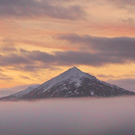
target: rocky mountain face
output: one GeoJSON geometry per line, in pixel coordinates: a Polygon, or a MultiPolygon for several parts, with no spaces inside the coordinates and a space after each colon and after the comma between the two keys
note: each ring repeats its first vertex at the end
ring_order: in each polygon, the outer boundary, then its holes
{"type": "Polygon", "coordinates": [[[2,98],[4,100],[28,100],[33,99],[52,98],[57,98],[62,97],[60,98],[77,97],[109,97],[127,95],[135,95],[135,93],[124,89],[119,87],[99,80],[95,77],[81,71],[75,67],[74,67],[70,69],[56,77],[46,82],[41,85],[33,87],[31,87],[26,90],[9,96],[2,98]]]}

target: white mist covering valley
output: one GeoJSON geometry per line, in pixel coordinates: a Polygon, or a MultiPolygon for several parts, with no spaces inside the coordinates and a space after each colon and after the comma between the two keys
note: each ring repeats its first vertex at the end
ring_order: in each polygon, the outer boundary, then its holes
{"type": "Polygon", "coordinates": [[[133,96],[131,97],[95,98],[74,98],[52,99],[40,100],[30,101],[8,102],[0,102],[0,113],[1,111],[0,120],[0,135],[16,135],[14,134],[21,135],[135,135],[135,114],[134,116],[135,109],[134,105],[135,103],[135,99],[133,96]]]}

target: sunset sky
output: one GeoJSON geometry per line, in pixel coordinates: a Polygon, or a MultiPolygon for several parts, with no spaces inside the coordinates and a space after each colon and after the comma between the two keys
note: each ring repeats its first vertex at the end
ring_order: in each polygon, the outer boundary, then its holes
{"type": "Polygon", "coordinates": [[[36,84],[40,84],[74,66],[78,67],[81,70],[95,76],[101,80],[116,84],[127,89],[135,91],[135,0],[0,0],[0,88],[8,88],[21,85],[36,84]]]}

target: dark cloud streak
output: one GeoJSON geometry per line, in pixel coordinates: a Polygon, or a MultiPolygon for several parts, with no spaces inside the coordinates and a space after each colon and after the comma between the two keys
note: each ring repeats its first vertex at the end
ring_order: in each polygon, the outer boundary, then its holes
{"type": "Polygon", "coordinates": [[[0,55],[0,66],[11,66],[21,64],[29,64],[32,63],[28,60],[30,59],[28,59],[24,56],[23,56],[16,54],[11,54],[9,55],[0,55]]]}
{"type": "Polygon", "coordinates": [[[128,58],[118,55],[117,56],[110,54],[112,55],[108,55],[103,53],[94,53],[94,54],[89,52],[73,51],[59,52],[55,52],[55,54],[49,54],[45,52],[35,51],[27,51],[27,54],[26,51],[24,55],[23,53],[20,55],[22,56],[13,54],[11,56],[13,57],[5,56],[1,56],[0,59],[0,66],[9,67],[7,66],[13,67],[14,70],[21,70],[30,71],[34,71],[42,69],[47,68],[58,66],[66,66],[81,65],[98,66],[102,66],[110,64],[121,64],[126,63],[135,62],[135,57],[130,59],[130,57],[126,57],[128,58]]]}
{"type": "Polygon", "coordinates": [[[57,37],[61,40],[64,40],[70,43],[71,44],[76,45],[81,48],[83,47],[87,49],[87,50],[91,50],[97,53],[93,54],[96,56],[102,56],[100,57],[101,59],[103,55],[104,60],[109,58],[106,57],[110,57],[111,60],[112,58],[111,62],[117,63],[121,62],[123,63],[127,61],[134,61],[135,59],[135,52],[134,54],[135,46],[135,38],[123,37],[108,38],[106,37],[93,37],[88,35],[80,36],[76,34],[69,34],[65,35],[62,35],[57,37]]]}
{"type": "Polygon", "coordinates": [[[43,0],[39,1],[33,0],[0,0],[0,16],[3,17],[23,17],[31,17],[29,18],[38,17],[47,17],[61,19],[66,19],[73,20],[85,18],[86,13],[85,12],[81,7],[82,6],[76,5],[71,5],[70,6],[69,1],[65,1],[67,6],[66,7],[59,3],[63,3],[63,1],[57,2],[53,0],[43,0]]]}

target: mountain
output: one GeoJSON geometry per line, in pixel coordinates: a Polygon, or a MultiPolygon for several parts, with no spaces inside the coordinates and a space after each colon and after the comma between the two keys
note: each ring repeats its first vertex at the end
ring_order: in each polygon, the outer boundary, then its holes
{"type": "Polygon", "coordinates": [[[11,95],[7,97],[2,98],[2,99],[9,100],[16,100],[23,99],[21,100],[28,99],[38,99],[47,98],[70,97],[97,97],[95,96],[104,97],[108,97],[126,95],[135,95],[135,93],[124,89],[119,87],[99,80],[95,77],[81,71],[78,68],[74,67],[70,69],[56,77],[46,82],[41,85],[33,87],[30,87],[24,91],[11,95]]]}
{"type": "Polygon", "coordinates": [[[13,94],[18,92],[23,91],[27,88],[34,85],[38,85],[36,84],[29,84],[27,85],[22,85],[9,88],[0,88],[0,97],[2,97],[13,94]]]}
{"type": "Polygon", "coordinates": [[[22,97],[35,89],[40,85],[34,85],[32,86],[31,86],[24,90],[11,95],[3,98],[1,99],[6,99],[9,100],[7,99],[14,100],[21,99],[22,97]]]}

